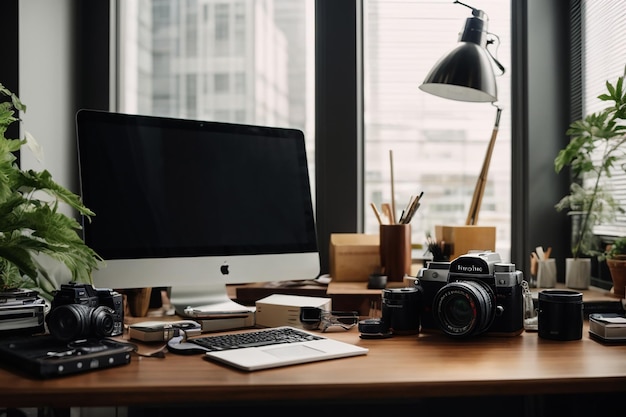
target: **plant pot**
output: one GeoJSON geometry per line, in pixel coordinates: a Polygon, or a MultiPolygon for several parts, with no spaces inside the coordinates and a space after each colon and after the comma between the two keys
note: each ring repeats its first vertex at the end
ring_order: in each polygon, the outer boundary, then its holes
{"type": "Polygon", "coordinates": [[[565,279],[565,283],[568,288],[577,289],[585,289],[589,288],[591,277],[591,258],[566,258],[565,279]]]}
{"type": "Polygon", "coordinates": [[[616,257],[611,259],[607,259],[607,263],[613,283],[613,287],[610,293],[615,296],[621,298],[625,298],[626,282],[626,255],[620,255],[616,257]]]}

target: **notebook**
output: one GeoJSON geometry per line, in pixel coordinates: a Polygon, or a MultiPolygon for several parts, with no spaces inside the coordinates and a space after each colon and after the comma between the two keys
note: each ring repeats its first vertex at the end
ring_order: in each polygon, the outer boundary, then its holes
{"type": "Polygon", "coordinates": [[[307,335],[309,340],[288,343],[266,344],[261,346],[243,347],[236,349],[229,349],[206,352],[204,358],[223,363],[245,371],[252,371],[318,361],[364,355],[368,353],[368,349],[363,347],[329,338],[319,333],[313,333],[287,326],[267,329],[257,329],[247,334],[273,330],[293,332],[297,332],[307,335]]]}

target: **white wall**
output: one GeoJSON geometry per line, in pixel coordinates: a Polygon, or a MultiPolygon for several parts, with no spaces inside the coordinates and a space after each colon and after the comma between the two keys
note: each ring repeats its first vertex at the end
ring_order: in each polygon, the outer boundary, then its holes
{"type": "MultiPolygon", "coordinates": [[[[38,162],[32,153],[26,149],[21,152],[21,168],[39,170],[46,169],[50,171],[55,181],[77,193],[75,131],[73,110],[72,49],[71,0],[21,0],[19,4],[19,80],[20,98],[27,106],[27,111],[22,116],[24,123],[22,128],[32,134],[43,149],[44,157],[42,163],[38,162]]],[[[65,213],[71,213],[66,208],[65,213]]]]}
{"type": "MultiPolygon", "coordinates": [[[[32,169],[36,171],[48,170],[56,182],[74,192],[78,192],[77,166],[75,148],[75,131],[72,112],[73,90],[72,76],[73,58],[70,20],[71,16],[71,0],[20,0],[19,8],[19,97],[28,108],[21,116],[23,123],[21,130],[32,134],[43,150],[43,157],[40,162],[27,147],[22,147],[20,154],[20,165],[22,169],[32,169]]],[[[69,271],[64,265],[47,257],[41,257],[40,261],[47,265],[49,274],[59,282],[68,282],[71,278],[69,271]]],[[[60,205],[59,211],[69,216],[76,216],[75,211],[65,205],[60,205]]],[[[37,196],[44,199],[48,197],[42,194],[37,196]]]]}
{"type": "MultiPolygon", "coordinates": [[[[19,82],[20,98],[27,107],[26,113],[22,115],[23,129],[31,133],[44,150],[44,159],[40,163],[29,150],[24,149],[21,153],[21,168],[39,171],[46,169],[50,171],[56,182],[78,193],[78,183],[76,165],[75,128],[73,109],[74,86],[73,73],[73,34],[71,28],[72,0],[20,0],[19,5],[19,82]]],[[[122,416],[126,414],[125,408],[104,407],[105,408],[74,408],[70,411],[72,416],[102,417],[112,415],[122,416]]],[[[71,210],[62,208],[67,215],[71,214],[71,210]]]]}

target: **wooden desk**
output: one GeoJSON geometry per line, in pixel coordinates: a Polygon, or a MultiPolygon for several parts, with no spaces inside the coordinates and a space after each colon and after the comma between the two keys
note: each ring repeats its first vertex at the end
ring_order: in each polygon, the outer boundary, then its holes
{"type": "Polygon", "coordinates": [[[251,402],[300,401],[310,404],[322,401],[362,402],[380,400],[398,402],[423,398],[444,397],[569,394],[588,393],[626,393],[626,346],[605,346],[589,339],[586,327],[581,341],[562,342],[539,339],[536,333],[525,333],[520,336],[505,338],[483,336],[470,340],[453,340],[441,334],[424,334],[379,340],[361,340],[357,330],[328,333],[333,338],[367,347],[371,351],[365,356],[327,361],[249,373],[240,372],[224,366],[203,360],[201,356],[178,356],[168,352],[165,359],[133,357],[130,365],[44,381],[30,379],[8,370],[0,369],[0,405],[7,407],[141,405],[196,404],[247,404],[251,402]]]}

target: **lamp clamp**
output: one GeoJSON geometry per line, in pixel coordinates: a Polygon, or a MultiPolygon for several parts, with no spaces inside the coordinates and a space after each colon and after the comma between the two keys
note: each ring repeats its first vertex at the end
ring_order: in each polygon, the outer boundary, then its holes
{"type": "Polygon", "coordinates": [[[501,72],[500,76],[505,73],[505,68],[488,48],[489,45],[494,45],[497,41],[499,45],[499,37],[493,33],[487,31],[487,27],[488,17],[484,11],[475,8],[460,1],[456,0],[453,4],[459,4],[472,10],[472,18],[468,18],[464,29],[460,37],[460,41],[466,41],[473,42],[484,47],[495,64],[501,72]],[[487,36],[489,35],[493,36],[490,38],[487,36]]]}
{"type": "Polygon", "coordinates": [[[471,6],[460,1],[456,0],[455,2],[454,0],[454,4],[459,4],[468,8],[472,10],[472,15],[479,18],[483,19],[485,15],[485,13],[481,10],[475,8],[471,6]]]}

